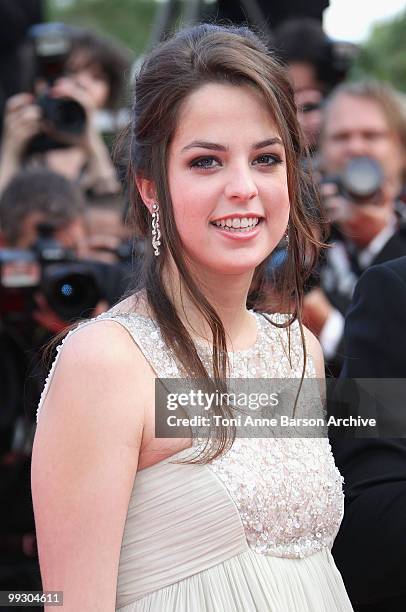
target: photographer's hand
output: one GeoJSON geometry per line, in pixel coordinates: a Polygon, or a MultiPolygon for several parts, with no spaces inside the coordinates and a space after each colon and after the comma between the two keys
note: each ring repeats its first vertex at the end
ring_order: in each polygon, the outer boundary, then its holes
{"type": "Polygon", "coordinates": [[[371,242],[391,221],[394,217],[394,203],[390,201],[387,205],[383,202],[378,204],[372,203],[367,203],[360,205],[352,203],[350,204],[352,212],[348,218],[340,224],[342,230],[348,238],[356,244],[359,249],[365,249],[371,242]]]}
{"type": "Polygon", "coordinates": [[[304,297],[303,316],[303,322],[318,338],[325,324],[333,310],[333,308],[321,288],[314,288],[304,297]]]}
{"type": "Polygon", "coordinates": [[[96,110],[93,100],[85,88],[81,86],[72,78],[66,76],[57,79],[49,92],[51,96],[58,98],[70,98],[78,102],[85,110],[89,118],[92,113],[96,110]]]}
{"type": "Polygon", "coordinates": [[[22,93],[11,97],[7,100],[4,118],[4,129],[1,149],[0,166],[0,192],[4,189],[11,179],[20,169],[23,154],[30,140],[41,131],[41,108],[36,104],[34,104],[34,97],[30,94],[26,93],[22,93]]]}
{"type": "Polygon", "coordinates": [[[337,186],[333,183],[325,183],[320,186],[320,191],[327,216],[330,222],[337,224],[345,236],[349,239],[360,249],[367,247],[370,242],[390,223],[394,216],[394,199],[392,191],[386,183],[382,187],[373,199],[360,202],[356,202],[349,199],[345,198],[337,193],[337,186]]]}

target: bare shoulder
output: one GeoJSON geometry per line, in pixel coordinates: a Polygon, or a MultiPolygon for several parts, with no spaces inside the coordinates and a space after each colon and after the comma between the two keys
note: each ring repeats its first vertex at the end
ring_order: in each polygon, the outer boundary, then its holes
{"type": "Polygon", "coordinates": [[[51,426],[56,426],[55,420],[61,421],[61,426],[65,421],[74,419],[81,423],[81,427],[91,427],[101,420],[118,432],[137,432],[143,424],[144,412],[142,389],[144,380],[150,373],[150,369],[142,353],[125,328],[115,320],[101,320],[93,321],[74,331],[66,340],[61,349],[58,362],[49,385],[47,394],[41,410],[40,427],[45,419],[51,426]]]}
{"type": "Polygon", "coordinates": [[[325,369],[323,352],[320,343],[316,337],[307,327],[303,326],[303,330],[304,334],[307,353],[312,357],[314,364],[316,372],[317,378],[325,378],[325,369]]]}
{"type": "Polygon", "coordinates": [[[108,366],[118,370],[121,367],[131,366],[131,362],[143,362],[142,353],[126,328],[113,318],[111,319],[101,319],[97,320],[93,320],[81,327],[77,328],[71,336],[64,343],[62,355],[66,360],[70,357],[74,357],[82,362],[86,361],[90,367],[95,366],[108,366]]]}

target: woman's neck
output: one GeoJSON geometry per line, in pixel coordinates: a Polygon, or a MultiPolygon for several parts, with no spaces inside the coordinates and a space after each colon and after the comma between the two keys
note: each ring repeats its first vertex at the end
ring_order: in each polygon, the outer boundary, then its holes
{"type": "MultiPolygon", "coordinates": [[[[252,274],[245,275],[225,276],[213,278],[206,271],[204,280],[199,272],[199,288],[207,300],[215,310],[221,320],[226,334],[228,350],[242,350],[251,346],[255,343],[257,331],[256,320],[248,313],[246,305],[247,297],[252,278],[252,274]]],[[[207,322],[189,294],[177,271],[164,274],[164,283],[168,294],[182,322],[193,338],[213,342],[212,333],[207,322]]],[[[191,272],[192,277],[197,279],[197,274],[191,272]]]]}

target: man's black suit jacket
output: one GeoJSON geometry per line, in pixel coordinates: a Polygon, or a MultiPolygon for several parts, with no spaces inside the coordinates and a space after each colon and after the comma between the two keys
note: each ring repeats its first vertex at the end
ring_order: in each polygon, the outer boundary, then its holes
{"type": "MultiPolygon", "coordinates": [[[[344,477],[345,505],[344,519],[333,547],[333,554],[355,609],[394,611],[406,609],[406,439],[383,439],[331,439],[336,464],[344,477]],[[370,604],[371,608],[363,608],[362,604],[370,604]]],[[[356,288],[345,326],[346,356],[342,376],[349,378],[406,378],[406,256],[402,258],[369,268],[362,276],[356,288]]]]}
{"type": "MultiPolygon", "coordinates": [[[[406,220],[401,220],[400,225],[397,231],[374,257],[370,265],[373,266],[392,260],[406,256],[406,220]]],[[[322,287],[331,305],[336,309],[345,317],[351,305],[353,296],[346,292],[341,292],[336,288],[325,289],[322,282],[322,287]]],[[[326,371],[331,375],[338,376],[343,366],[347,352],[343,336],[338,345],[336,351],[335,356],[326,362],[326,371]]],[[[332,234],[331,243],[339,242],[346,244],[341,234],[336,229],[332,234]]],[[[365,270],[355,269],[351,271],[359,278],[365,270]]],[[[328,267],[328,260],[325,265],[328,267]]],[[[371,377],[375,376],[372,373],[371,377]]]]}

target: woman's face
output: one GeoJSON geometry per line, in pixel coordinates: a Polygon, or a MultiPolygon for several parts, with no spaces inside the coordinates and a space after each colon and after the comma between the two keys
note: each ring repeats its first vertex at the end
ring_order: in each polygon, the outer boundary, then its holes
{"type": "Polygon", "coordinates": [[[182,107],[177,128],[169,150],[168,177],[176,224],[185,251],[194,268],[222,275],[234,275],[252,272],[272,251],[281,239],[287,226],[290,208],[287,180],[285,151],[276,126],[259,94],[252,87],[223,84],[206,84],[188,97],[182,107]]]}

